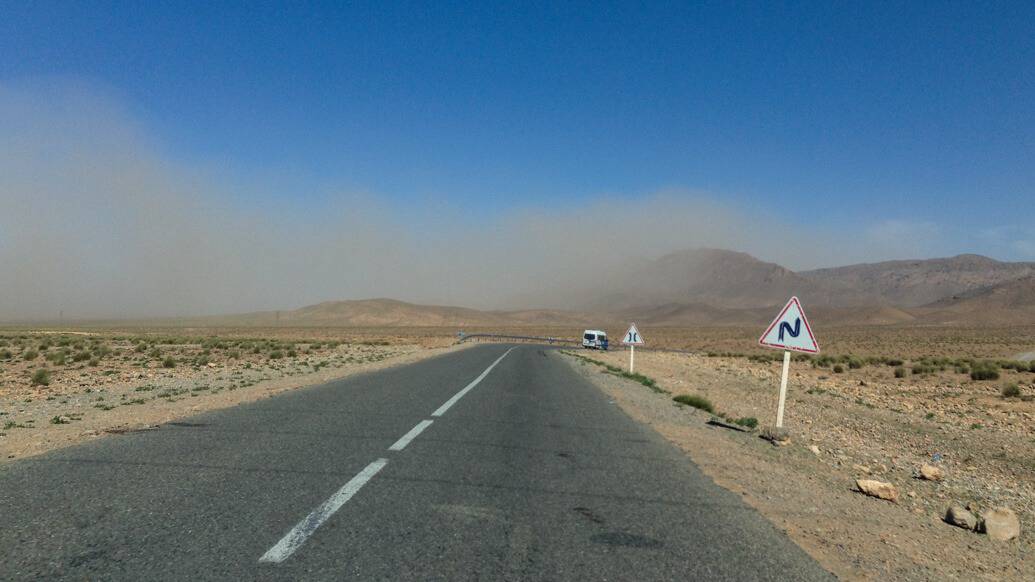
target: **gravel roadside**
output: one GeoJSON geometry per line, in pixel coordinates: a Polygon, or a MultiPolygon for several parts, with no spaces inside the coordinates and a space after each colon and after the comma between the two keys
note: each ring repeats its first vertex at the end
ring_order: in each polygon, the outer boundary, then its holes
{"type": "MultiPolygon", "coordinates": [[[[1019,429],[1008,424],[1002,431],[972,431],[917,421],[897,400],[874,398],[857,403],[857,397],[828,382],[820,392],[808,374],[795,378],[789,399],[787,421],[793,439],[789,446],[775,447],[752,431],[743,432],[709,423],[713,415],[673,402],[673,394],[703,395],[731,417],[757,417],[761,426],[771,424],[775,409],[778,377],[767,365],[694,356],[637,353],[637,371],[656,380],[656,391],[585,360],[580,352],[565,357],[575,369],[595,383],[630,416],[649,425],[687,453],[718,484],[736,492],[833,573],[844,579],[926,580],[963,577],[992,580],[1035,580],[1035,547],[1031,533],[1035,490],[1028,463],[1033,440],[1018,438],[1019,429]],[[1004,543],[942,522],[945,510],[951,502],[970,503],[982,509],[1007,504],[1021,516],[1022,538],[1004,543]],[[856,492],[855,479],[868,478],[894,483],[902,495],[896,504],[856,492]],[[915,478],[914,472],[934,451],[948,477],[936,483],[915,478]]],[[[627,353],[592,353],[590,357],[620,370],[627,362],[627,353]]]]}

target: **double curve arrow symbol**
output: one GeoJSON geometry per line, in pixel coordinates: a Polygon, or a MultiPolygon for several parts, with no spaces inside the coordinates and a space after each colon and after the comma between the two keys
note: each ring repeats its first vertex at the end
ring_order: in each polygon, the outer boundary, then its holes
{"type": "Polygon", "coordinates": [[[787,332],[793,337],[798,337],[801,330],[801,319],[797,317],[793,329],[788,322],[782,322],[779,327],[779,332],[778,336],[780,341],[784,341],[784,333],[787,332]]]}

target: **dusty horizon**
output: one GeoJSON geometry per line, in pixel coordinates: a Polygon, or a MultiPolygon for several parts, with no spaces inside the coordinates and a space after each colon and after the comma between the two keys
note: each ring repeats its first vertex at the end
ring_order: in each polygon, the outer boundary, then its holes
{"type": "MultiPolygon", "coordinates": [[[[340,190],[315,200],[298,193],[297,201],[265,197],[218,159],[184,160],[168,152],[124,102],[95,88],[65,83],[0,85],[0,143],[0,261],[1,320],[81,320],[203,316],[292,309],[325,301],[386,297],[419,304],[452,305],[482,309],[569,308],[572,291],[642,261],[683,249],[703,247],[736,250],[796,270],[896,259],[916,259],[970,252],[996,256],[963,240],[948,243],[936,225],[894,218],[855,227],[847,237],[840,227],[762,213],[734,197],[676,187],[631,195],[603,194],[589,202],[558,201],[554,207],[524,207],[492,216],[470,217],[459,204],[430,201],[401,206],[375,194],[340,190]]],[[[290,176],[279,176],[272,188],[290,189],[290,176]]]]}

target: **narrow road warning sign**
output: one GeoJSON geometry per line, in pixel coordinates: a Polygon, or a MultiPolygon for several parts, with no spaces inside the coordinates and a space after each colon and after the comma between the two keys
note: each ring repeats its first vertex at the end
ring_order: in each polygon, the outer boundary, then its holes
{"type": "Polygon", "coordinates": [[[625,335],[621,343],[627,345],[644,345],[644,341],[634,322],[625,335]]]}
{"type": "Polygon", "coordinates": [[[633,322],[625,335],[621,343],[629,346],[630,352],[629,374],[634,373],[634,361],[635,347],[638,345],[644,345],[644,340],[633,322]]]}

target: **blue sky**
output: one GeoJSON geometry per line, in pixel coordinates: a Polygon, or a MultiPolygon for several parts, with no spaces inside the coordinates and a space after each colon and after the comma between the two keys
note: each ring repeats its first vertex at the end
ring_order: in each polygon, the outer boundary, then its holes
{"type": "Polygon", "coordinates": [[[500,8],[476,3],[339,8],[339,2],[290,8],[254,3],[18,3],[6,3],[0,23],[0,68],[7,77],[68,76],[105,85],[123,95],[169,149],[186,159],[223,160],[237,172],[274,168],[297,177],[299,189],[283,196],[317,195],[324,188],[358,188],[401,200],[444,195],[487,213],[512,205],[584,198],[606,192],[636,195],[667,187],[704,189],[778,210],[789,203],[813,220],[844,220],[843,215],[883,217],[889,210],[951,224],[978,198],[995,201],[981,213],[991,222],[1028,214],[1034,198],[1035,40],[1030,2],[987,7],[911,2],[876,7],[867,3],[656,5],[591,3],[558,8],[549,3],[500,8]]]}
{"type": "Polygon", "coordinates": [[[1035,193],[1035,5],[1028,3],[745,3],[530,3],[500,7],[484,3],[372,3],[366,6],[325,4],[1,2],[0,84],[64,83],[87,87],[113,101],[162,157],[215,175],[244,205],[275,205],[305,217],[342,192],[361,192],[398,211],[413,228],[420,228],[421,213],[440,204],[476,221],[502,220],[517,212],[569,210],[603,197],[628,202],[649,199],[660,191],[697,193],[804,230],[827,229],[847,238],[902,235],[927,238],[901,250],[902,255],[978,252],[1004,259],[1035,259],[1035,231],[1030,227],[1035,193]]]}
{"type": "Polygon", "coordinates": [[[880,218],[890,213],[956,225],[979,198],[994,201],[983,209],[983,222],[1011,221],[1030,212],[1035,164],[1031,164],[1035,119],[1035,39],[1030,2],[987,7],[914,2],[876,6],[861,3],[664,5],[616,4],[491,6],[479,3],[340,8],[337,3],[299,7],[220,3],[54,3],[6,3],[0,26],[0,68],[8,77],[65,76],[101,84],[122,95],[171,152],[186,159],[221,160],[238,173],[273,169],[293,177],[298,189],[274,195],[303,197],[338,188],[362,189],[400,200],[446,196],[480,212],[612,193],[633,196],[669,187],[703,189],[781,212],[790,204],[808,220],[844,221],[846,216],[880,218]]]}

